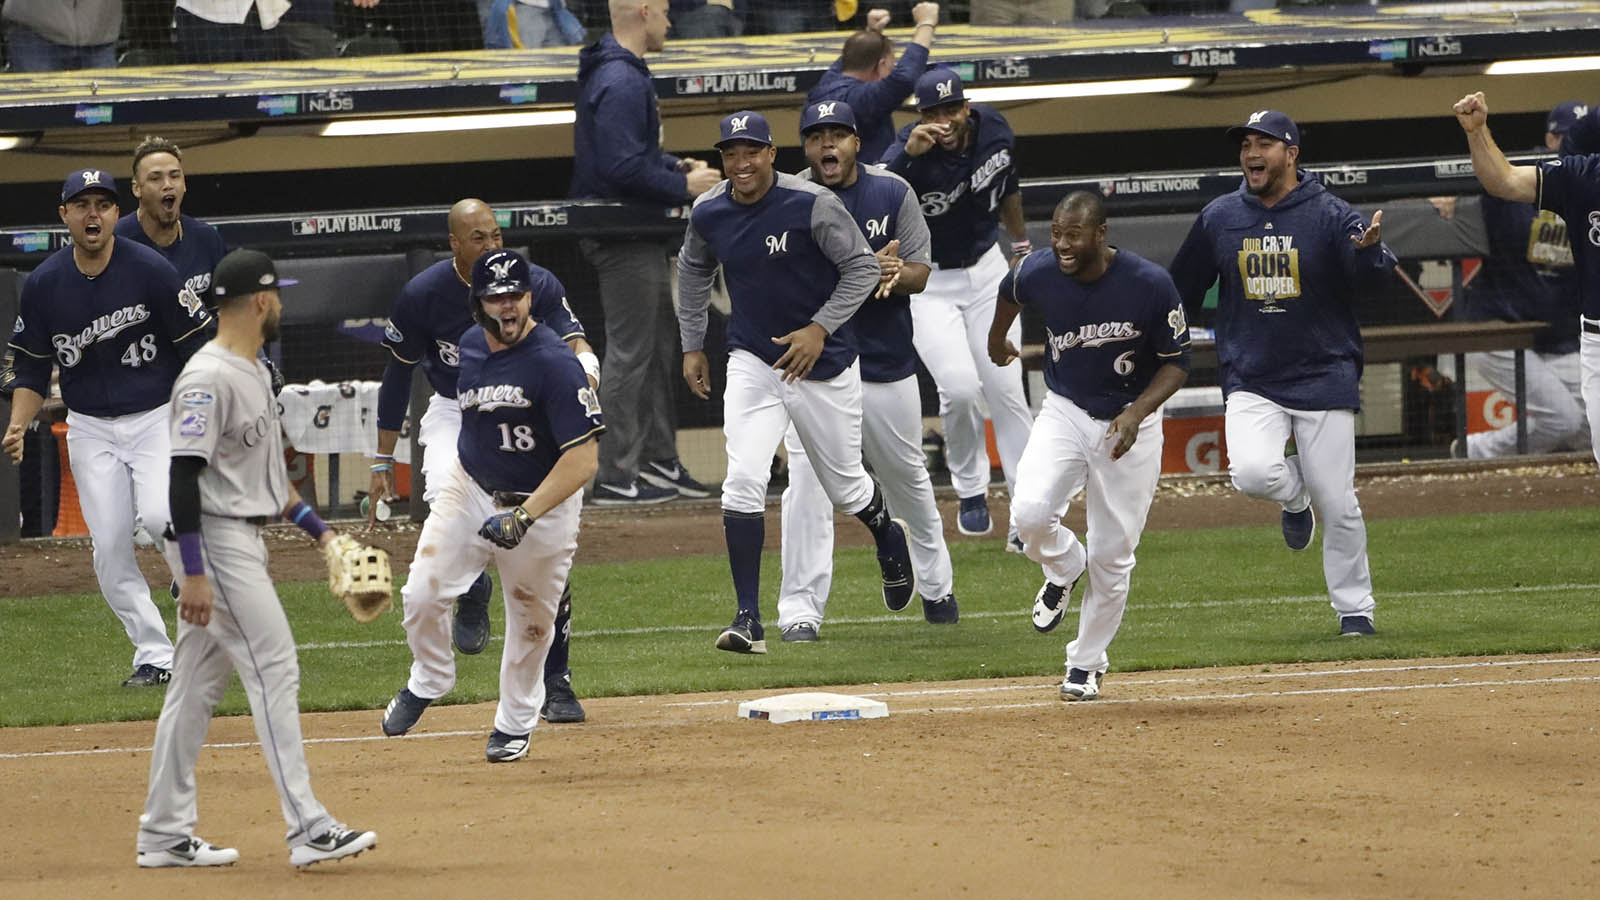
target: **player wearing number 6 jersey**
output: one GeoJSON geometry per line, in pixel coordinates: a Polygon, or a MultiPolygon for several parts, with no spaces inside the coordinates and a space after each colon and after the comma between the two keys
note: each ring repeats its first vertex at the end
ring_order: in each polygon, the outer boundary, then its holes
{"type": "Polygon", "coordinates": [[[597,437],[603,430],[597,396],[575,355],[552,330],[529,316],[535,275],[526,260],[512,250],[494,250],[474,262],[469,307],[477,324],[461,336],[457,402],[462,413],[457,457],[443,475],[402,594],[405,627],[414,658],[408,682],[387,709],[382,727],[388,735],[402,734],[414,724],[428,703],[450,691],[455,681],[455,660],[449,648],[448,610],[453,599],[463,593],[492,558],[499,572],[506,615],[506,634],[501,663],[499,704],[485,754],[490,762],[507,762],[524,757],[546,693],[545,663],[555,631],[557,612],[577,545],[581,490],[597,469],[597,437]]]}
{"type": "Polygon", "coordinates": [[[1109,661],[1105,651],[1120,627],[1139,541],[1160,473],[1162,439],[1160,406],[1187,380],[1190,338],[1178,294],[1165,270],[1133,253],[1107,245],[1104,206],[1098,194],[1074,191],[1057,205],[1051,221],[1052,248],[1032,253],[1001,280],[995,319],[989,331],[989,351],[996,364],[1005,365],[1019,356],[1006,333],[1025,305],[1042,318],[1046,329],[1045,381],[1049,390],[1018,465],[1016,489],[1010,508],[1012,527],[1024,541],[1024,552],[1043,567],[1045,582],[1034,601],[1034,627],[1043,633],[1054,628],[1064,615],[1072,586],[1087,572],[1077,638],[1067,645],[1067,675],[1060,692],[1065,700],[1094,700],[1109,661]],[[1088,548],[1061,521],[1071,498],[1086,488],[1088,548]]]}
{"type": "Polygon", "coordinates": [[[1323,567],[1332,607],[1340,619],[1340,635],[1373,634],[1373,598],[1364,521],[1355,491],[1355,415],[1359,407],[1364,348],[1352,306],[1355,292],[1374,285],[1397,261],[1380,239],[1381,210],[1374,213],[1370,226],[1346,203],[1298,168],[1299,131],[1283,112],[1262,109],[1225,133],[1237,149],[1244,177],[1238,191],[1213,200],[1201,212],[1169,269],[1190,314],[1197,312],[1210,285],[1219,282],[1216,330],[1220,376],[1225,398],[1225,432],[1232,484],[1244,494],[1282,504],[1281,524],[1286,545],[1297,551],[1310,547],[1317,518],[1324,522],[1323,567]],[[1290,455],[1285,446],[1292,437],[1297,453],[1290,455]]]}
{"type": "Polygon", "coordinates": [[[93,543],[94,568],[102,593],[135,646],[132,675],[125,686],[163,685],[169,679],[174,647],[135,558],[133,536],[136,518],[158,546],[169,522],[167,410],[172,384],[185,362],[205,341],[209,317],[199,296],[184,288],[174,267],[153,250],[113,235],[119,207],[114,179],[101,169],[74,171],[63,184],[59,214],[73,238],[73,245],[54,253],[26,281],[12,341],[17,384],[3,446],[15,462],[23,456],[23,432],[39,410],[49,389],[52,367],[59,367],[62,397],[68,409],[67,449],[81,509],[93,543]]]}

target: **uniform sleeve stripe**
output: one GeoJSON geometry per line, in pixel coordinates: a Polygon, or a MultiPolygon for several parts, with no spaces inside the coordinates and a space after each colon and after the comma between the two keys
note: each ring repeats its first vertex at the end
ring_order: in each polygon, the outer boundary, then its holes
{"type": "Polygon", "coordinates": [[[400,355],[394,346],[384,345],[391,350],[391,354],[399,361],[408,365],[417,365],[420,361],[420,359],[416,360],[406,358],[400,355]]]}
{"type": "Polygon", "coordinates": [[[1157,353],[1157,357],[1165,358],[1178,357],[1185,354],[1181,351],[1180,352],[1166,353],[1157,353]]]}
{"type": "Polygon", "coordinates": [[[38,359],[47,359],[52,358],[48,355],[44,355],[34,354],[27,349],[19,345],[11,343],[8,346],[29,356],[38,359]]]}
{"type": "Polygon", "coordinates": [[[197,332],[202,331],[206,326],[204,322],[184,334],[172,340],[174,344],[179,343],[197,332]]]}
{"type": "Polygon", "coordinates": [[[580,329],[561,335],[561,340],[568,341],[581,338],[586,339],[586,332],[580,329]]]}
{"type": "Polygon", "coordinates": [[[602,425],[594,428],[580,436],[560,445],[559,449],[563,451],[577,445],[585,442],[592,437],[604,431],[606,427],[602,425]]]}

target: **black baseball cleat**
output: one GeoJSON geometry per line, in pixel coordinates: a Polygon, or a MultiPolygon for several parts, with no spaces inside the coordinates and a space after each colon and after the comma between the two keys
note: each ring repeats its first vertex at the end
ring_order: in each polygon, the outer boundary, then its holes
{"type": "Polygon", "coordinates": [[[1356,615],[1349,615],[1340,617],[1340,636],[1349,637],[1356,637],[1376,634],[1372,618],[1368,616],[1356,615]]]}
{"type": "Polygon", "coordinates": [[[959,619],[959,608],[954,594],[950,593],[936,600],[922,599],[922,603],[925,619],[929,624],[956,624],[959,619]]]}
{"type": "Polygon", "coordinates": [[[566,723],[583,723],[586,718],[586,713],[578,700],[572,687],[570,671],[559,677],[546,679],[546,696],[540,715],[546,721],[557,724],[566,723]]]}
{"type": "Polygon", "coordinates": [[[390,736],[404,735],[416,724],[427,707],[431,703],[431,699],[419,698],[406,688],[402,688],[390,702],[387,707],[381,724],[384,734],[390,736]]]}
{"type": "Polygon", "coordinates": [[[1308,548],[1312,541],[1315,531],[1315,513],[1309,504],[1302,512],[1294,513],[1284,509],[1281,516],[1281,528],[1286,545],[1293,551],[1302,551],[1308,548]]]}
{"type": "Polygon", "coordinates": [[[171,670],[150,664],[140,664],[129,677],[120,684],[125,687],[149,687],[163,685],[169,683],[171,678],[171,670]]]}
{"type": "Polygon", "coordinates": [[[887,548],[880,546],[877,558],[880,568],[883,601],[889,611],[899,611],[905,609],[913,596],[915,580],[910,557],[908,527],[904,519],[894,518],[889,525],[890,536],[885,540],[887,548]]]}
{"type": "Polygon", "coordinates": [[[742,610],[736,616],[731,625],[722,631],[715,643],[717,649],[733,652],[753,654],[766,654],[764,628],[760,620],[742,610]]]}
{"type": "Polygon", "coordinates": [[[466,655],[477,655],[486,648],[491,636],[491,626],[488,607],[492,593],[492,581],[487,572],[483,572],[457,601],[452,627],[454,644],[457,650],[466,655]]]}
{"type": "Polygon", "coordinates": [[[486,746],[486,759],[492,763],[510,762],[524,758],[529,750],[529,735],[512,735],[493,729],[486,746]]]}

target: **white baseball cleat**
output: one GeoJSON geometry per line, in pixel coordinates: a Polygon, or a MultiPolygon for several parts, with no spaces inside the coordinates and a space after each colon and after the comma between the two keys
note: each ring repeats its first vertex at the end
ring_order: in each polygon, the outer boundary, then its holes
{"type": "Polygon", "coordinates": [[[291,849],[290,860],[292,866],[302,868],[318,863],[356,855],[377,845],[377,832],[356,830],[342,824],[335,824],[331,828],[304,844],[291,849]]]}
{"type": "Polygon", "coordinates": [[[1065,701],[1084,701],[1096,699],[1099,694],[1100,685],[1103,673],[1074,668],[1071,668],[1060,690],[1061,699],[1065,701]]]}
{"type": "Polygon", "coordinates": [[[137,866],[145,868],[231,866],[239,860],[240,854],[236,849],[216,847],[203,840],[191,837],[166,848],[150,851],[140,851],[137,855],[137,866]]]}

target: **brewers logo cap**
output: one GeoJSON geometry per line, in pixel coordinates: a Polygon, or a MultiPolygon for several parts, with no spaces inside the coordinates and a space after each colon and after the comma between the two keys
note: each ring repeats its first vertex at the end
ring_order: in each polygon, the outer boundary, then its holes
{"type": "Polygon", "coordinates": [[[764,117],[757,113],[747,110],[740,110],[722,118],[720,124],[720,138],[715,146],[720,149],[730,142],[742,141],[771,146],[776,145],[771,136],[771,129],[764,117]]]}
{"type": "Polygon", "coordinates": [[[923,74],[916,83],[914,92],[918,111],[924,111],[933,107],[965,101],[961,79],[953,70],[946,68],[934,68],[923,74]]]}
{"type": "Polygon", "coordinates": [[[1577,120],[1588,114],[1588,105],[1577,101],[1566,101],[1553,108],[1548,116],[1547,131],[1559,135],[1565,135],[1577,120]]]}
{"type": "Polygon", "coordinates": [[[1256,133],[1285,142],[1288,146],[1300,146],[1300,135],[1297,125],[1289,116],[1279,111],[1267,109],[1252,112],[1243,124],[1231,127],[1225,133],[1228,140],[1237,143],[1250,133],[1256,133]]]}
{"type": "Polygon", "coordinates": [[[264,252],[242,248],[231,251],[220,260],[212,277],[211,290],[214,297],[219,299],[250,295],[257,292],[297,284],[297,280],[278,277],[274,262],[264,252]]]}
{"type": "Polygon", "coordinates": [[[841,100],[827,100],[816,103],[808,104],[803,111],[800,124],[800,132],[802,137],[813,128],[824,125],[836,125],[848,128],[853,132],[857,131],[856,119],[853,110],[849,104],[841,100]]]}
{"type": "Polygon", "coordinates": [[[64,204],[80,194],[92,191],[98,191],[108,194],[115,201],[118,195],[115,180],[108,171],[100,169],[82,169],[70,173],[63,184],[61,192],[61,202],[64,204]]]}
{"type": "Polygon", "coordinates": [[[508,293],[524,293],[532,290],[532,282],[530,264],[519,252],[507,249],[488,251],[475,261],[472,272],[472,297],[479,298],[508,293]]]}

